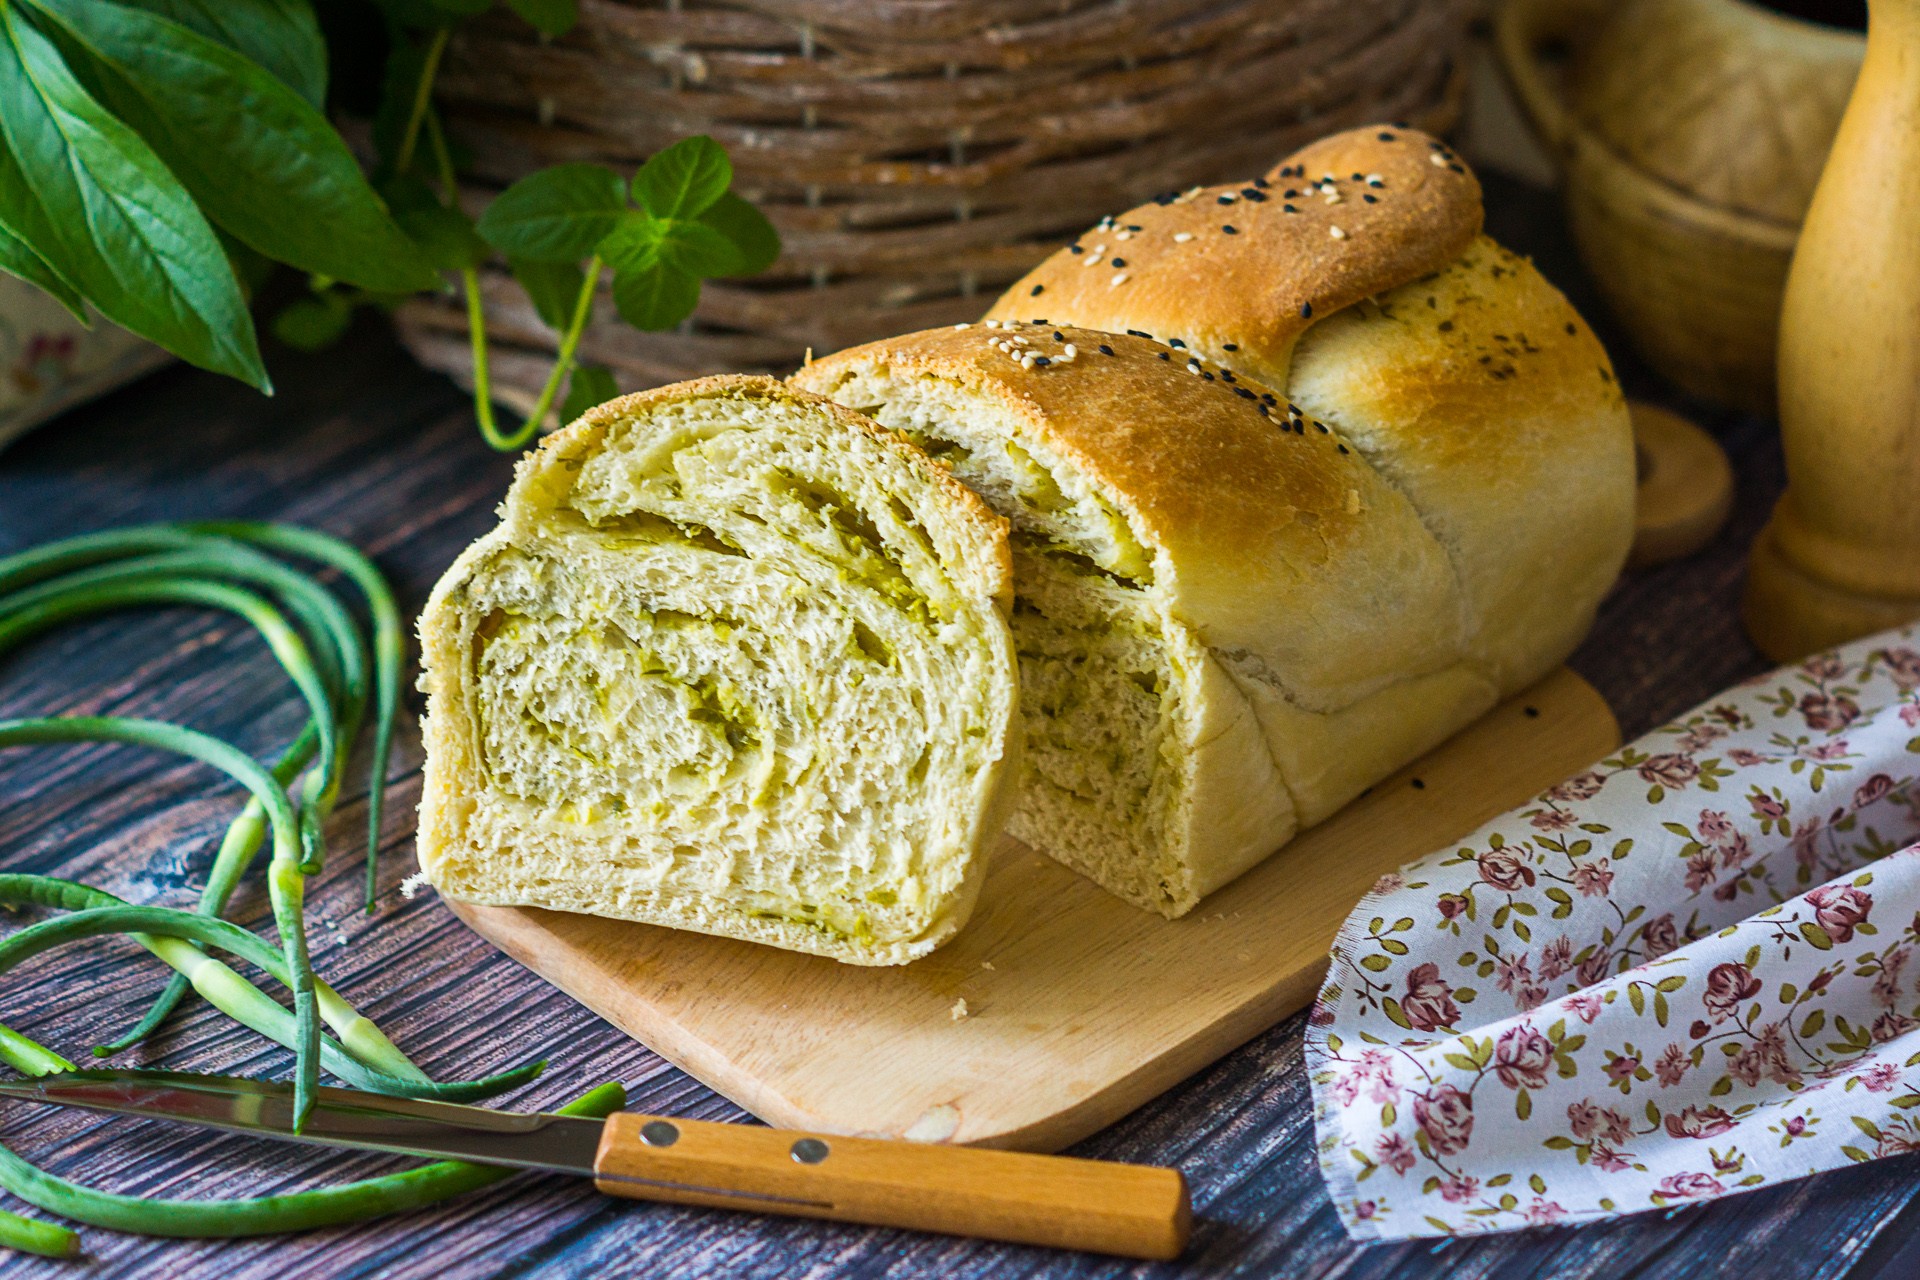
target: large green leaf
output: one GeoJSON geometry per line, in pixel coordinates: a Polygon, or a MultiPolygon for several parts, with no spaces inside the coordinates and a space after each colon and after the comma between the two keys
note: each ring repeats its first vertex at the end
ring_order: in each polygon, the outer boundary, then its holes
{"type": "Polygon", "coordinates": [[[758,274],[772,265],[779,256],[781,244],[777,231],[763,214],[751,204],[729,191],[700,215],[698,221],[717,230],[733,244],[740,256],[727,270],[714,272],[713,275],[741,276],[758,274]]]}
{"type": "Polygon", "coordinates": [[[241,291],[213,230],[186,191],[147,145],[92,98],[72,76],[56,48],[6,0],[0,0],[0,211],[0,220],[104,316],[195,364],[243,379],[264,391],[270,388],[241,291]]]}
{"type": "Polygon", "coordinates": [[[56,299],[84,324],[91,324],[84,310],[84,301],[30,246],[0,225],[0,270],[36,285],[56,299]]]}
{"type": "Polygon", "coordinates": [[[732,183],[732,167],[725,150],[710,138],[700,135],[680,140],[651,157],[636,174],[632,185],[635,198],[656,218],[695,218],[718,201],[732,183]]]}
{"type": "Polygon", "coordinates": [[[616,274],[613,290],[614,301],[622,317],[637,328],[649,331],[661,331],[673,328],[693,312],[699,298],[700,280],[661,262],[652,266],[616,274]]]}
{"type": "Polygon", "coordinates": [[[478,223],[480,234],[493,246],[510,256],[536,262],[577,263],[593,252],[596,245],[618,226],[628,207],[621,180],[612,170],[593,164],[565,164],[538,171],[514,183],[491,202],[478,223]]]}
{"type": "Polygon", "coordinates": [[[262,254],[305,270],[381,292],[435,288],[439,281],[378,200],[343,141],[322,115],[277,79],[233,51],[177,23],[142,10],[91,0],[25,0],[45,16],[76,75],[99,100],[142,136],[216,223],[262,254]]]}
{"type": "Polygon", "coordinates": [[[121,4],[140,8],[177,22],[257,63],[301,95],[314,108],[324,108],[328,74],[327,49],[310,0],[116,0],[121,4]]]}

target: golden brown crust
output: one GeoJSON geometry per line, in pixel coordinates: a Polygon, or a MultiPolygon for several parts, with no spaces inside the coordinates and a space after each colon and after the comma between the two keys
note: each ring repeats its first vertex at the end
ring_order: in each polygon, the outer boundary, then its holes
{"type": "Polygon", "coordinates": [[[883,339],[815,362],[795,375],[797,385],[828,394],[855,372],[876,369],[952,382],[1010,415],[1022,445],[1059,457],[1130,517],[1136,534],[1156,552],[1155,578],[1208,647],[1245,653],[1307,707],[1338,707],[1384,684],[1454,661],[1463,639],[1459,598],[1444,554],[1408,503],[1339,435],[1298,413],[1273,391],[1192,356],[1137,337],[1072,328],[996,322],[883,339]],[[994,345],[1014,339],[1043,354],[1075,347],[1076,359],[1026,368],[994,345]]]}
{"type": "Polygon", "coordinates": [[[987,315],[999,320],[1045,317],[1112,332],[1137,331],[1164,341],[1174,338],[1246,374],[1283,386],[1293,343],[1312,323],[1360,300],[1436,270],[1464,251],[1481,229],[1481,191],[1475,176],[1443,144],[1418,130],[1370,126],[1333,135],[1298,151],[1256,182],[1205,188],[1165,203],[1152,202],[1100,223],[1010,288],[987,315]]]}

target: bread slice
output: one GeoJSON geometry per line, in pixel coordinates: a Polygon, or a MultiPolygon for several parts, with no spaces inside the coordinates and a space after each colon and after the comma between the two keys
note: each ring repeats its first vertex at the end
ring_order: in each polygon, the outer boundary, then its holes
{"type": "Polygon", "coordinates": [[[1028,769],[1013,833],[1130,901],[1172,917],[1563,660],[1585,632],[1632,539],[1635,470],[1629,421],[1604,351],[1570,306],[1531,266],[1480,235],[1479,185],[1444,143],[1385,125],[1316,142],[1255,182],[1193,191],[1104,220],[1007,291],[982,324],[885,340],[815,362],[792,381],[864,411],[922,443],[1012,522],[1028,769]]]}
{"type": "Polygon", "coordinates": [[[421,620],[428,754],[419,838],[420,864],[439,892],[467,902],[548,907],[699,930],[870,965],[903,963],[931,951],[966,921],[1005,815],[1010,751],[1016,744],[1018,678],[1009,635],[1010,564],[1006,525],[936,463],[869,419],[764,378],[716,377],[626,397],[596,408],[523,461],[496,528],[464,553],[437,586],[421,620]]]}

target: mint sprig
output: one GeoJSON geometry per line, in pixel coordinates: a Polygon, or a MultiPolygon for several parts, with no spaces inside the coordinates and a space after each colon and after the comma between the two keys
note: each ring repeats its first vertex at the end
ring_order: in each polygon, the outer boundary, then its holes
{"type": "MultiPolygon", "coordinates": [[[[306,273],[312,289],[275,316],[274,334],[294,347],[315,348],[338,338],[359,304],[389,307],[454,275],[465,289],[474,342],[476,413],[484,437],[498,449],[520,448],[546,419],[563,386],[567,417],[616,391],[610,371],[574,362],[602,277],[611,270],[614,305],[626,321],[644,329],[671,329],[694,310],[702,280],[764,271],[779,253],[778,235],[760,213],[729,189],[733,173],[725,151],[709,138],[689,138],[655,155],[629,183],[601,165],[565,164],[527,176],[496,199],[476,223],[458,202],[457,157],[432,106],[432,85],[453,24],[491,7],[494,0],[377,0],[391,31],[386,93],[372,133],[382,159],[370,181],[326,116],[327,52],[310,0],[0,0],[0,270],[36,284],[84,319],[89,308],[191,362],[270,391],[246,298],[273,262],[306,273]],[[506,432],[493,421],[478,270],[497,250],[560,340],[557,363],[532,415],[506,432]]],[[[577,20],[576,0],[504,0],[508,8],[549,36],[563,35],[577,20]]]]}

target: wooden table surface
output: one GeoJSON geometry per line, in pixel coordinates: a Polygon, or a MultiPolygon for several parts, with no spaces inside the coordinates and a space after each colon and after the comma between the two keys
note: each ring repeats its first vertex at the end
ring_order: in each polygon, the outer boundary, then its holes
{"type": "MultiPolygon", "coordinates": [[[[1902,1276],[1920,1273],[1920,1256],[1903,1251],[1920,1223],[1920,1165],[1912,1157],[1863,1165],[1728,1200],[1609,1224],[1451,1242],[1358,1248],[1346,1241],[1318,1176],[1297,1016],[1075,1149],[1081,1155],[1177,1164],[1193,1184],[1197,1220],[1191,1249],[1178,1264],[1150,1266],[928,1236],[603,1200],[582,1182],[526,1174],[447,1206],[356,1227],[242,1242],[166,1242],[87,1228],[84,1264],[0,1256],[0,1275],[296,1277],[691,1276],[933,1276],[1284,1275],[1298,1277],[1902,1276]]],[[[315,356],[274,352],[275,399],[193,370],[171,369],[56,422],[0,456],[0,553],[85,530],[141,520],[225,516],[294,520],[344,535],[375,555],[412,609],[460,547],[490,526],[511,465],[481,447],[460,392],[412,364],[377,320],[365,319],[338,349],[315,356]]],[[[358,912],[365,789],[353,785],[332,822],[329,868],[309,896],[317,968],[436,1075],[469,1077],[538,1055],[551,1059],[548,1075],[510,1100],[519,1107],[550,1106],[600,1080],[626,1080],[636,1108],[737,1121],[743,1114],[471,936],[430,893],[405,901],[420,753],[410,714],[394,760],[377,914],[358,912]]],[[[0,866],[81,878],[136,901],[189,905],[238,796],[207,769],[123,747],[14,750],[0,757],[0,866]]],[[[0,668],[0,714],[128,714],[182,720],[268,757],[297,731],[304,713],[256,637],[227,617],[167,609],[76,627],[39,641],[0,668]]],[[[1573,665],[1608,697],[1630,738],[1763,666],[1735,619],[1745,549],[1782,483],[1772,425],[1693,409],[1735,455],[1740,497],[1730,528],[1700,556],[1623,581],[1573,665]]],[[[0,1135],[56,1172],[142,1195],[266,1194],[397,1166],[393,1160],[278,1146],[13,1104],[0,1106],[0,1135]]],[[[127,943],[100,941],[38,959],[0,980],[0,1019],[75,1056],[134,1020],[164,971],[127,943]]],[[[1490,231],[1536,257],[1609,337],[1630,391],[1667,398],[1630,360],[1572,263],[1550,200],[1492,179],[1490,231]]],[[[198,1004],[125,1062],[284,1075],[289,1055],[198,1004]]],[[[236,901],[236,919],[260,928],[268,912],[257,877],[236,901]]]]}

